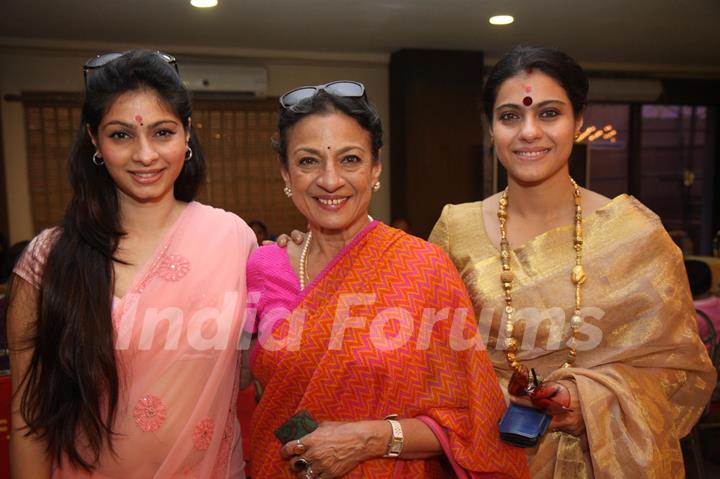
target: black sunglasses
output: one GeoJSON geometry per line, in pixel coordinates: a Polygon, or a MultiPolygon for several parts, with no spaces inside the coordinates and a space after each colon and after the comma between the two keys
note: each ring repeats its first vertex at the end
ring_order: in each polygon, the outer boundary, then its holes
{"type": "Polygon", "coordinates": [[[293,89],[283,94],[279,99],[280,104],[284,109],[288,109],[296,105],[302,101],[313,96],[321,91],[325,91],[336,96],[352,98],[361,98],[365,96],[365,88],[363,84],[356,81],[344,80],[341,80],[315,86],[305,86],[293,89]]]}
{"type": "MultiPolygon", "coordinates": [[[[83,74],[86,88],[87,88],[88,72],[94,70],[104,67],[108,63],[122,56],[128,52],[110,52],[97,55],[86,62],[83,67],[83,74]]],[[[160,51],[155,51],[154,54],[158,56],[167,63],[173,66],[177,74],[179,75],[179,71],[176,59],[174,56],[160,51]]]]}

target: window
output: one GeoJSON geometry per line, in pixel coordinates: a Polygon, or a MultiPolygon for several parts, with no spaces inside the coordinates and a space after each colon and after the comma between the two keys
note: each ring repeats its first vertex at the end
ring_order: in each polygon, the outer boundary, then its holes
{"type": "Polygon", "coordinates": [[[590,189],[610,197],[626,192],[632,194],[660,216],[666,229],[681,237],[687,237],[690,241],[686,249],[687,253],[709,251],[710,240],[713,235],[711,216],[707,213],[712,206],[712,149],[707,147],[708,139],[715,137],[708,121],[708,110],[706,106],[636,104],[595,104],[589,105],[585,113],[583,131],[580,140],[588,145],[591,166],[590,189]]]}
{"type": "Polygon", "coordinates": [[[706,108],[702,106],[656,105],[642,105],[642,121],[640,165],[640,196],[645,204],[660,216],[666,229],[673,231],[682,231],[688,235],[694,244],[687,249],[696,251],[702,236],[701,230],[703,199],[703,181],[706,159],[705,147],[706,129],[706,108]]]}
{"type": "Polygon", "coordinates": [[[270,145],[271,138],[277,126],[277,99],[261,100],[236,100],[232,101],[204,100],[194,102],[193,124],[203,147],[208,169],[207,181],[198,199],[203,202],[237,213],[247,221],[259,220],[266,224],[270,232],[279,233],[288,232],[295,228],[305,229],[305,220],[283,192],[284,183],[280,174],[280,164],[270,145]]]}
{"type": "Polygon", "coordinates": [[[590,188],[595,191],[611,198],[629,191],[628,178],[629,146],[630,131],[629,124],[629,115],[630,107],[626,104],[593,104],[587,108],[584,117],[583,134],[589,131],[583,142],[588,144],[590,160],[590,188]]]}
{"type": "Polygon", "coordinates": [[[33,224],[36,233],[45,228],[55,225],[61,220],[64,211],[72,195],[68,179],[67,160],[77,127],[80,123],[81,109],[81,99],[80,95],[57,94],[23,94],[22,99],[25,109],[29,186],[33,224]]]}

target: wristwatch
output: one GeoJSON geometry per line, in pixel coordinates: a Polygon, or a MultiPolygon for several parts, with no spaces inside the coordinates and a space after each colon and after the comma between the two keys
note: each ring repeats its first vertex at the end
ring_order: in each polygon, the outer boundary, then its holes
{"type": "Polygon", "coordinates": [[[402,452],[404,441],[403,431],[400,423],[393,418],[397,418],[397,415],[385,417],[391,427],[392,431],[392,436],[388,444],[386,452],[383,457],[390,458],[398,457],[402,452]]]}

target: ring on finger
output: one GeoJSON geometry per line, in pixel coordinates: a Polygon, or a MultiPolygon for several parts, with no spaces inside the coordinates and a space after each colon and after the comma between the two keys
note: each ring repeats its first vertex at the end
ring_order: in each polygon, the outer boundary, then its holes
{"type": "Polygon", "coordinates": [[[294,462],[292,463],[292,467],[296,472],[300,472],[310,470],[310,466],[309,462],[305,459],[303,458],[299,458],[294,462]]]}
{"type": "Polygon", "coordinates": [[[306,447],[305,445],[301,443],[300,439],[297,439],[296,442],[293,447],[292,451],[294,455],[300,455],[306,452],[306,447]]]}
{"type": "Polygon", "coordinates": [[[311,478],[315,478],[315,473],[313,470],[312,465],[308,464],[305,474],[306,474],[306,478],[311,479],[311,478]]]}

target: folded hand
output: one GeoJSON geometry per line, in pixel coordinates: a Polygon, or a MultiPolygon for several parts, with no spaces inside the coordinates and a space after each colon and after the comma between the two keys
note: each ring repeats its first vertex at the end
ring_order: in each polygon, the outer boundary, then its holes
{"type": "Polygon", "coordinates": [[[358,421],[356,422],[323,422],[316,430],[300,439],[300,448],[297,441],[292,441],[284,445],[280,452],[283,459],[289,461],[289,467],[296,472],[295,463],[301,459],[310,465],[304,470],[297,472],[299,478],[313,477],[330,478],[339,477],[349,473],[362,462],[371,458],[381,456],[387,444],[382,444],[383,439],[372,433],[373,426],[371,421],[358,421]],[[300,450],[305,450],[301,454],[297,454],[300,450]]]}
{"type": "Polygon", "coordinates": [[[579,401],[577,388],[574,382],[564,380],[543,382],[534,392],[532,399],[528,396],[510,396],[510,400],[513,404],[540,409],[553,417],[549,427],[549,431],[562,431],[577,437],[585,433],[585,425],[579,401]]]}

